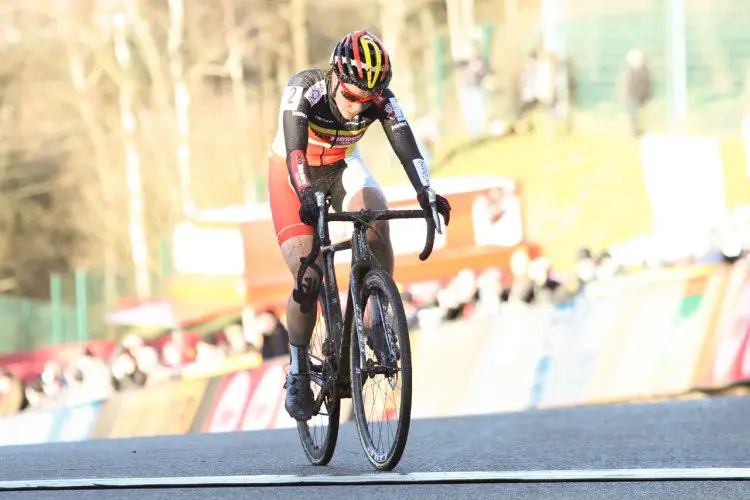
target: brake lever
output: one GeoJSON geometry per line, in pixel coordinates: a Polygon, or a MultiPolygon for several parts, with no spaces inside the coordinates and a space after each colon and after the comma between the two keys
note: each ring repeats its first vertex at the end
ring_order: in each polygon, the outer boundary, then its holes
{"type": "Polygon", "coordinates": [[[442,229],[441,224],[437,210],[436,205],[436,194],[434,190],[430,188],[428,191],[428,198],[432,211],[433,219],[435,223],[435,228],[438,234],[442,234],[442,229]]]}

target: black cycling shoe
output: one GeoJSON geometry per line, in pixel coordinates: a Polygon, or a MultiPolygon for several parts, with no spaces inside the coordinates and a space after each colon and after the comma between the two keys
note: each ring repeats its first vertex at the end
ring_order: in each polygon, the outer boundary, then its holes
{"type": "Polygon", "coordinates": [[[287,390],[285,401],[285,406],[286,410],[291,417],[298,421],[308,421],[312,416],[312,410],[314,398],[312,390],[310,386],[310,375],[306,373],[294,374],[289,372],[284,386],[287,390]]]}

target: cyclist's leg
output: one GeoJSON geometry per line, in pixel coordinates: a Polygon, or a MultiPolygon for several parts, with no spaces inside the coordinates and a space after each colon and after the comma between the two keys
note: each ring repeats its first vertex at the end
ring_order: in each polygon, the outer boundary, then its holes
{"type": "MultiPolygon", "coordinates": [[[[311,310],[303,312],[300,304],[292,296],[297,287],[297,275],[303,258],[309,254],[312,247],[312,228],[302,223],[298,214],[300,203],[289,181],[286,165],[283,159],[272,155],[269,160],[269,198],[274,226],[282,253],[292,276],[293,290],[287,301],[287,329],[289,333],[291,366],[287,381],[286,408],[290,415],[297,420],[307,420],[311,417],[312,395],[310,388],[308,346],[316,323],[317,299],[322,277],[315,269],[309,268],[305,271],[300,292],[309,299],[312,304],[311,310]]],[[[322,269],[322,259],[318,257],[318,269],[322,269]]]]}
{"type": "MultiPolygon", "coordinates": [[[[346,158],[347,168],[343,171],[341,183],[344,193],[342,204],[343,211],[356,211],[361,209],[384,210],[388,208],[386,198],[380,186],[367,168],[357,150],[346,158]]],[[[385,220],[374,222],[375,232],[371,229],[367,231],[366,236],[369,246],[380,265],[392,274],[394,269],[394,258],[392,246],[390,241],[389,222],[385,220]]]]}
{"type": "MultiPolygon", "coordinates": [[[[356,152],[346,159],[347,167],[343,173],[341,185],[345,193],[342,203],[343,209],[347,211],[356,211],[361,209],[384,210],[388,208],[386,198],[380,186],[364,164],[360,155],[356,152]]],[[[375,231],[370,229],[365,233],[368,244],[375,258],[382,267],[392,274],[394,270],[394,257],[390,237],[388,221],[382,220],[373,224],[375,231]]],[[[371,301],[365,311],[364,318],[365,325],[369,327],[377,325],[380,321],[380,316],[377,301],[371,301]]]]}

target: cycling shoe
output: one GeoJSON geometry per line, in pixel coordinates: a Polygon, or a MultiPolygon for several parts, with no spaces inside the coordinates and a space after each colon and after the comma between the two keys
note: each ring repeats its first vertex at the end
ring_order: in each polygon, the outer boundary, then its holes
{"type": "Polygon", "coordinates": [[[291,417],[298,421],[307,421],[312,417],[312,413],[314,397],[310,384],[310,375],[302,373],[298,374],[288,373],[284,387],[287,391],[285,401],[285,406],[286,410],[291,417]]]}

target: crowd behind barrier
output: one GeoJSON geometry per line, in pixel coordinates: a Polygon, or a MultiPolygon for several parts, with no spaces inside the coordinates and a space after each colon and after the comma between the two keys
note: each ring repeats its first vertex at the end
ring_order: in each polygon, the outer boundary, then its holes
{"type": "MultiPolygon", "coordinates": [[[[693,394],[705,395],[750,382],[750,259],[744,258],[732,264],[696,265],[649,271],[589,284],[584,293],[571,300],[545,304],[505,303],[498,309],[480,308],[469,318],[430,326],[429,322],[412,333],[413,379],[413,418],[496,413],[529,409],[667,398],[693,394]]],[[[198,373],[166,379],[156,384],[115,393],[106,399],[79,400],[61,408],[28,410],[0,418],[0,445],[11,445],[110,438],[288,428],[296,426],[283,408],[284,393],[282,389],[288,356],[277,356],[251,368],[198,373]]],[[[345,400],[340,420],[351,420],[351,400],[345,400]]]]}

